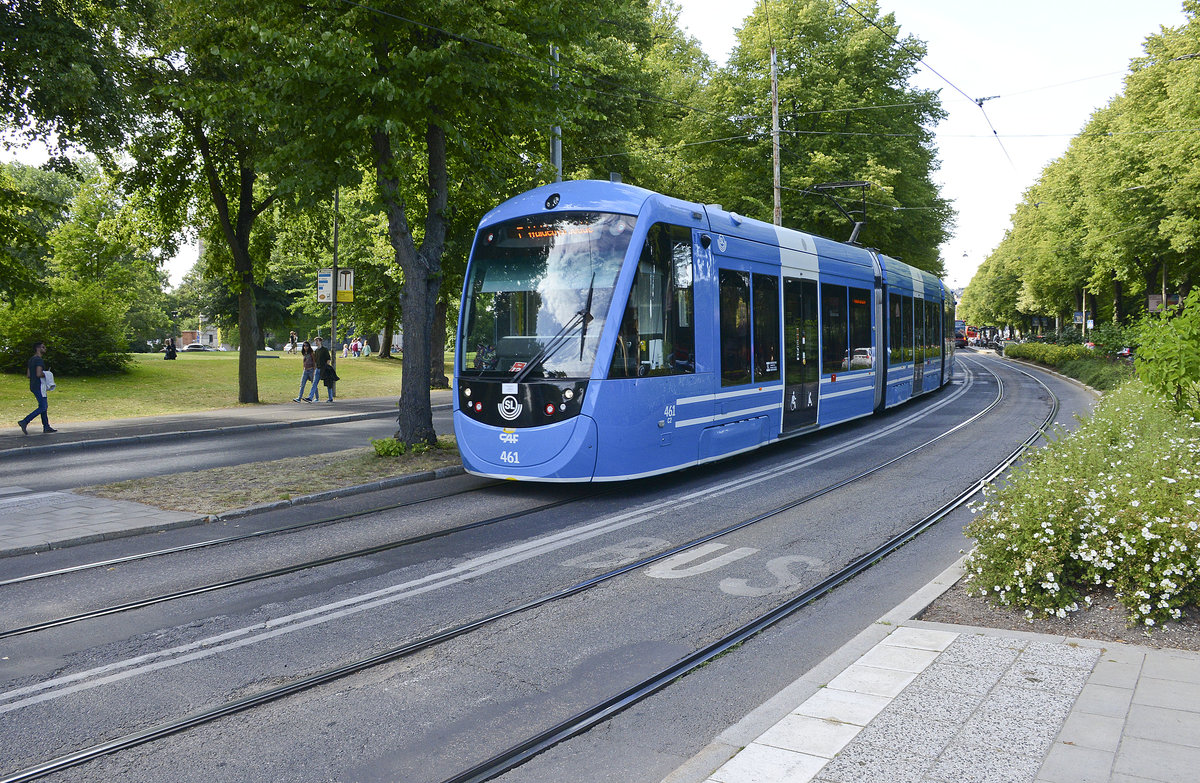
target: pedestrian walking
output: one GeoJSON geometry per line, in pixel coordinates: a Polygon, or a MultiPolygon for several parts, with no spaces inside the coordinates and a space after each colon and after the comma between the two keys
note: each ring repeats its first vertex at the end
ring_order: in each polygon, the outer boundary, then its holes
{"type": "Polygon", "coordinates": [[[295,331],[291,330],[289,337],[289,341],[287,349],[287,352],[292,354],[296,353],[298,337],[295,331]]]}
{"type": "Polygon", "coordinates": [[[298,402],[304,401],[311,403],[318,389],[317,384],[318,380],[315,357],[313,349],[309,341],[304,341],[300,350],[303,366],[302,377],[298,397],[293,401],[298,402]],[[311,382],[310,395],[305,397],[304,389],[307,382],[311,382]]]}
{"type": "MultiPolygon", "coordinates": [[[[315,341],[314,359],[317,372],[317,381],[328,379],[325,384],[328,390],[328,402],[332,402],[334,394],[333,384],[337,379],[334,373],[331,363],[332,356],[328,348],[324,347],[321,337],[317,337],[315,341]]],[[[319,394],[316,390],[314,385],[314,394],[319,400],[319,394]]]]}
{"type": "Polygon", "coordinates": [[[37,401],[38,407],[26,417],[17,423],[24,434],[28,435],[27,426],[32,420],[40,415],[44,433],[52,433],[58,431],[50,426],[48,419],[48,402],[43,382],[47,380],[44,358],[46,347],[44,342],[38,341],[34,347],[34,354],[29,360],[27,366],[27,374],[30,390],[37,401]]]}

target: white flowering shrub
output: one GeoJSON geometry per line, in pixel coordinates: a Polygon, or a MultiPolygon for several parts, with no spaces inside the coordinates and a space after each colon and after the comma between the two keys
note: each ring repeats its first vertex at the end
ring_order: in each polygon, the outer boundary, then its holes
{"type": "Polygon", "coordinates": [[[967,559],[968,590],[973,594],[987,596],[995,603],[1025,608],[1027,616],[1065,614],[1078,608],[1091,586],[1111,587],[1130,612],[1130,621],[1148,625],[1180,617],[1183,607],[1200,605],[1200,424],[1135,380],[1104,396],[1091,417],[1071,434],[1057,438],[1018,469],[1003,488],[988,491],[967,531],[978,543],[967,559]]]}

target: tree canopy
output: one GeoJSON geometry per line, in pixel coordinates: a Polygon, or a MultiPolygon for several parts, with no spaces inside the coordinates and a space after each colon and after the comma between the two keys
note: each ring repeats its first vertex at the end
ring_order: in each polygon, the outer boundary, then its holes
{"type": "Polygon", "coordinates": [[[1133,61],[1122,92],[1097,111],[1061,157],[1048,165],[1016,209],[1003,241],[981,266],[963,296],[965,318],[981,325],[1020,324],[1036,316],[1059,317],[1086,310],[1089,320],[1123,323],[1147,309],[1147,294],[1188,293],[1200,277],[1200,133],[1200,1],[1185,0],[1186,23],[1147,38],[1143,55],[1133,61]]]}
{"type": "MultiPolygon", "coordinates": [[[[728,65],[719,69],[678,26],[678,8],[669,0],[582,0],[567,10],[556,0],[384,0],[370,4],[318,0],[299,6],[285,0],[19,0],[1,18],[17,44],[1,51],[0,101],[32,136],[94,148],[145,229],[109,216],[98,204],[88,213],[128,247],[90,242],[83,224],[0,262],[41,275],[119,260],[126,278],[151,287],[161,248],[190,232],[205,239],[201,273],[221,289],[162,305],[165,312],[222,307],[218,320],[236,321],[241,339],[239,401],[257,401],[254,353],[263,326],[282,328],[281,320],[322,323],[311,299],[312,275],[332,261],[333,198],[338,193],[339,263],[352,264],[365,299],[344,310],[358,330],[403,326],[405,357],[398,435],[411,443],[433,438],[428,388],[439,379],[447,311],[453,314],[476,221],[498,201],[554,179],[549,153],[552,127],[561,128],[566,178],[620,176],[633,184],[771,220],[770,48],[779,52],[785,225],[843,239],[851,228],[840,210],[812,186],[842,179],[871,181],[862,241],[932,272],[943,268],[936,249],[952,228],[952,211],[931,180],[937,165],[932,128],[943,115],[937,94],[910,84],[924,45],[870,0],[764,0],[747,19],[728,65]],[[19,56],[50,46],[72,78],[54,85],[45,69],[19,56]]],[[[0,180],[0,231],[14,235],[30,227],[7,206],[24,191],[0,180]]]]}

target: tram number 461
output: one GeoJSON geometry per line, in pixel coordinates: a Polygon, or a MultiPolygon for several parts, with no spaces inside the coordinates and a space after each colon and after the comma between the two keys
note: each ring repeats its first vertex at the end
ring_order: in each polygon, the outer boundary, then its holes
{"type": "Polygon", "coordinates": [[[517,451],[502,451],[499,457],[501,462],[509,464],[519,464],[519,456],[517,451]]]}

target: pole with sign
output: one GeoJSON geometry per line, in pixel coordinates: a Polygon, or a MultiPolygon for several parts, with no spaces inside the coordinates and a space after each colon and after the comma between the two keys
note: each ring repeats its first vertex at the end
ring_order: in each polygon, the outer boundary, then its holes
{"type": "MultiPolygon", "coordinates": [[[[340,188],[335,186],[335,193],[333,223],[333,230],[332,277],[336,285],[338,277],[338,217],[340,188]]],[[[337,300],[336,294],[331,304],[331,366],[336,377],[336,360],[337,350],[336,337],[337,333],[336,326],[337,300]]],[[[330,400],[335,395],[335,384],[328,384],[330,400]]]]}

